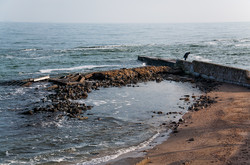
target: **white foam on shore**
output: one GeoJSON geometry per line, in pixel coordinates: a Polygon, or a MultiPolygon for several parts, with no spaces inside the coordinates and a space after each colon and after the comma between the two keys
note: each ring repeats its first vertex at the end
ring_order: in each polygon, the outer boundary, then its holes
{"type": "Polygon", "coordinates": [[[73,70],[88,69],[98,68],[109,67],[117,67],[120,65],[83,65],[85,66],[81,66],[66,68],[60,68],[50,69],[46,69],[38,70],[42,73],[50,73],[54,71],[69,71],[73,70]]]}
{"type": "Polygon", "coordinates": [[[65,123],[67,120],[64,116],[63,118],[53,121],[47,122],[49,121],[45,121],[41,122],[41,125],[43,128],[54,127],[60,128],[65,127],[65,123]]]}
{"type": "Polygon", "coordinates": [[[115,154],[106,156],[99,158],[93,159],[89,161],[81,163],[77,163],[77,165],[91,165],[104,163],[115,159],[122,155],[126,154],[133,151],[140,150],[148,146],[149,146],[149,144],[153,142],[158,136],[159,138],[160,133],[158,131],[155,135],[148,140],[144,142],[143,142],[136,146],[132,146],[128,148],[118,150],[115,154]]]}
{"type": "Polygon", "coordinates": [[[25,89],[20,87],[20,88],[15,89],[15,91],[11,94],[14,95],[22,95],[26,93],[26,90],[25,89]]]}
{"type": "Polygon", "coordinates": [[[94,100],[93,103],[95,106],[100,106],[106,104],[107,104],[107,102],[103,100],[94,100]]]}
{"type": "Polygon", "coordinates": [[[82,104],[87,104],[85,103],[96,106],[100,106],[108,103],[109,100],[100,100],[88,99],[87,101],[83,99],[79,100],[69,100],[72,102],[82,104]]]}

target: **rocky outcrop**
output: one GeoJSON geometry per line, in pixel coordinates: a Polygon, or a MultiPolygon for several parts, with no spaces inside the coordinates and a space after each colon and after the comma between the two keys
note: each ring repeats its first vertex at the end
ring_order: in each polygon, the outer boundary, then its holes
{"type": "Polygon", "coordinates": [[[71,100],[87,99],[89,93],[93,90],[97,90],[101,87],[107,88],[108,87],[115,87],[130,86],[132,87],[139,82],[154,81],[160,82],[161,81],[168,78],[169,76],[174,74],[178,74],[179,72],[169,67],[165,66],[149,66],[145,67],[136,68],[128,69],[123,69],[107,71],[96,72],[84,74],[80,73],[75,74],[71,74],[58,78],[52,78],[48,80],[53,84],[46,89],[54,92],[55,93],[48,95],[46,101],[51,103],[44,107],[40,107],[21,113],[31,115],[36,113],[45,111],[48,112],[62,112],[69,117],[73,118],[77,118],[81,120],[86,119],[83,115],[86,111],[91,109],[93,107],[83,104],[79,104],[71,100]]]}
{"type": "Polygon", "coordinates": [[[92,107],[84,104],[80,104],[73,101],[72,100],[86,99],[91,91],[100,89],[102,87],[106,88],[109,87],[120,87],[124,86],[135,87],[135,84],[148,81],[153,81],[160,82],[164,80],[178,81],[196,83],[197,86],[205,92],[214,89],[217,83],[207,80],[200,78],[190,77],[190,75],[186,75],[179,71],[171,68],[167,66],[148,66],[136,68],[126,69],[125,68],[117,70],[105,71],[89,73],[82,74],[84,73],[71,74],[57,78],[50,78],[51,86],[46,89],[54,92],[52,94],[48,95],[46,101],[49,105],[42,107],[35,108],[23,113],[24,114],[32,115],[36,113],[45,111],[48,112],[63,112],[63,114],[71,118],[77,118],[81,120],[88,119],[83,116],[86,111],[91,109],[92,107]]]}

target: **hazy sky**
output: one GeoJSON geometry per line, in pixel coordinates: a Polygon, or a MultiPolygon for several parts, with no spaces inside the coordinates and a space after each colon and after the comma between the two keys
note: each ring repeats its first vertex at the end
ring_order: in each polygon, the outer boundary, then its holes
{"type": "Polygon", "coordinates": [[[23,22],[74,22],[97,23],[166,23],[189,22],[237,22],[246,21],[250,22],[250,0],[0,0],[0,21],[23,22]]]}

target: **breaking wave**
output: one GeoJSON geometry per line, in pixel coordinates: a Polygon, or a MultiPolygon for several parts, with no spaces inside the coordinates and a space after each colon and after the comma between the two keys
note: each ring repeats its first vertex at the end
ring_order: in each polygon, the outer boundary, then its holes
{"type": "Polygon", "coordinates": [[[66,68],[60,68],[50,69],[46,69],[38,70],[42,73],[50,73],[56,71],[70,71],[74,70],[89,69],[97,68],[112,67],[119,67],[119,65],[83,65],[85,66],[81,66],[66,68]]]}
{"type": "Polygon", "coordinates": [[[191,56],[191,58],[193,58],[195,60],[207,62],[211,62],[212,60],[205,58],[201,56],[195,55],[191,56]]]}
{"type": "Polygon", "coordinates": [[[155,135],[148,140],[144,142],[143,142],[136,146],[132,146],[128,148],[118,150],[115,154],[106,156],[99,158],[93,159],[90,161],[85,162],[76,164],[79,165],[90,165],[102,163],[107,162],[111,160],[115,159],[124,154],[137,150],[139,150],[147,146],[161,134],[158,131],[155,135]]]}

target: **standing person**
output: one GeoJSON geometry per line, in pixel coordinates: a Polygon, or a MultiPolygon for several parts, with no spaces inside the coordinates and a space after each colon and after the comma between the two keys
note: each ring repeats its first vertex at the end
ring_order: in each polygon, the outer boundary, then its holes
{"type": "Polygon", "coordinates": [[[187,59],[189,54],[190,54],[190,52],[186,52],[183,57],[185,60],[187,59]]]}

